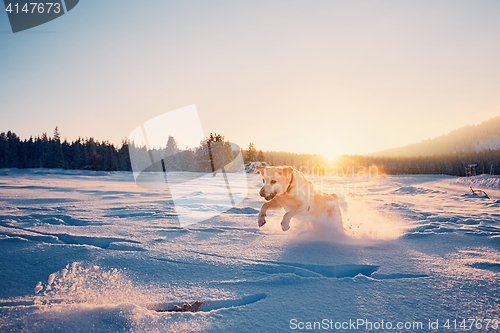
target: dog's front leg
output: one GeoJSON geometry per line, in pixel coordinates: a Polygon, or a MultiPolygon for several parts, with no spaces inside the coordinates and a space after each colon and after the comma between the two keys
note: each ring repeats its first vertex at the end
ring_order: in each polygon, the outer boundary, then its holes
{"type": "Polygon", "coordinates": [[[266,223],[266,219],[265,219],[267,211],[267,210],[271,209],[275,209],[277,210],[282,208],[282,207],[277,201],[273,200],[270,201],[265,203],[262,205],[258,218],[258,226],[261,227],[266,223]]]}
{"type": "Polygon", "coordinates": [[[258,218],[258,224],[259,228],[263,226],[266,222],[266,218],[265,220],[267,209],[266,204],[264,204],[261,209],[258,218]]]}

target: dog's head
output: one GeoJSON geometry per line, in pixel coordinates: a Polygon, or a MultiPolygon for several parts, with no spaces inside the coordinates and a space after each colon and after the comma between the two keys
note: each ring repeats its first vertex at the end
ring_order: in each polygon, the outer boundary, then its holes
{"type": "Polygon", "coordinates": [[[259,192],[260,196],[265,198],[265,200],[270,201],[276,196],[284,194],[287,190],[292,180],[293,169],[289,166],[281,167],[268,167],[258,166],[256,168],[256,172],[260,173],[262,177],[263,181],[263,186],[259,192]]]}

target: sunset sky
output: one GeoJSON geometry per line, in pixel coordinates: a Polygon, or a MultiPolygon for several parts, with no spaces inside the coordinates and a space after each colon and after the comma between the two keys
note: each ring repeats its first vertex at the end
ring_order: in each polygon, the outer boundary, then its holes
{"type": "Polygon", "coordinates": [[[12,34],[5,11],[0,14],[0,131],[12,130],[23,138],[47,132],[51,135],[55,126],[59,126],[62,137],[69,140],[90,136],[120,144],[135,128],[153,117],[192,104],[196,105],[205,134],[216,132],[244,148],[252,141],[258,149],[322,154],[331,158],[344,153],[361,154],[404,145],[439,135],[468,124],[475,124],[500,114],[500,1],[212,1],[164,1],[82,0],[72,11],[55,20],[24,32],[12,34]]]}

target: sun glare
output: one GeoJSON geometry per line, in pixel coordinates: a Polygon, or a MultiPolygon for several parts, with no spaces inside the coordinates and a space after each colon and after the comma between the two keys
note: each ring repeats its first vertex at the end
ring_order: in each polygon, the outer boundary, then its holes
{"type": "Polygon", "coordinates": [[[333,162],[340,157],[341,154],[336,151],[325,151],[325,152],[321,154],[324,158],[326,158],[329,162],[333,162]]]}

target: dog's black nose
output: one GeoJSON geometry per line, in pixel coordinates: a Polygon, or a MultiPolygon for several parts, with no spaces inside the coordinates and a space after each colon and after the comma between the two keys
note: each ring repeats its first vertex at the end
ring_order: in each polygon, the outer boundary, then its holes
{"type": "Polygon", "coordinates": [[[259,193],[261,197],[265,197],[265,193],[264,188],[262,188],[259,193]]]}
{"type": "Polygon", "coordinates": [[[266,196],[264,197],[266,201],[269,201],[273,199],[276,195],[275,193],[272,193],[268,196],[266,196]]]}

